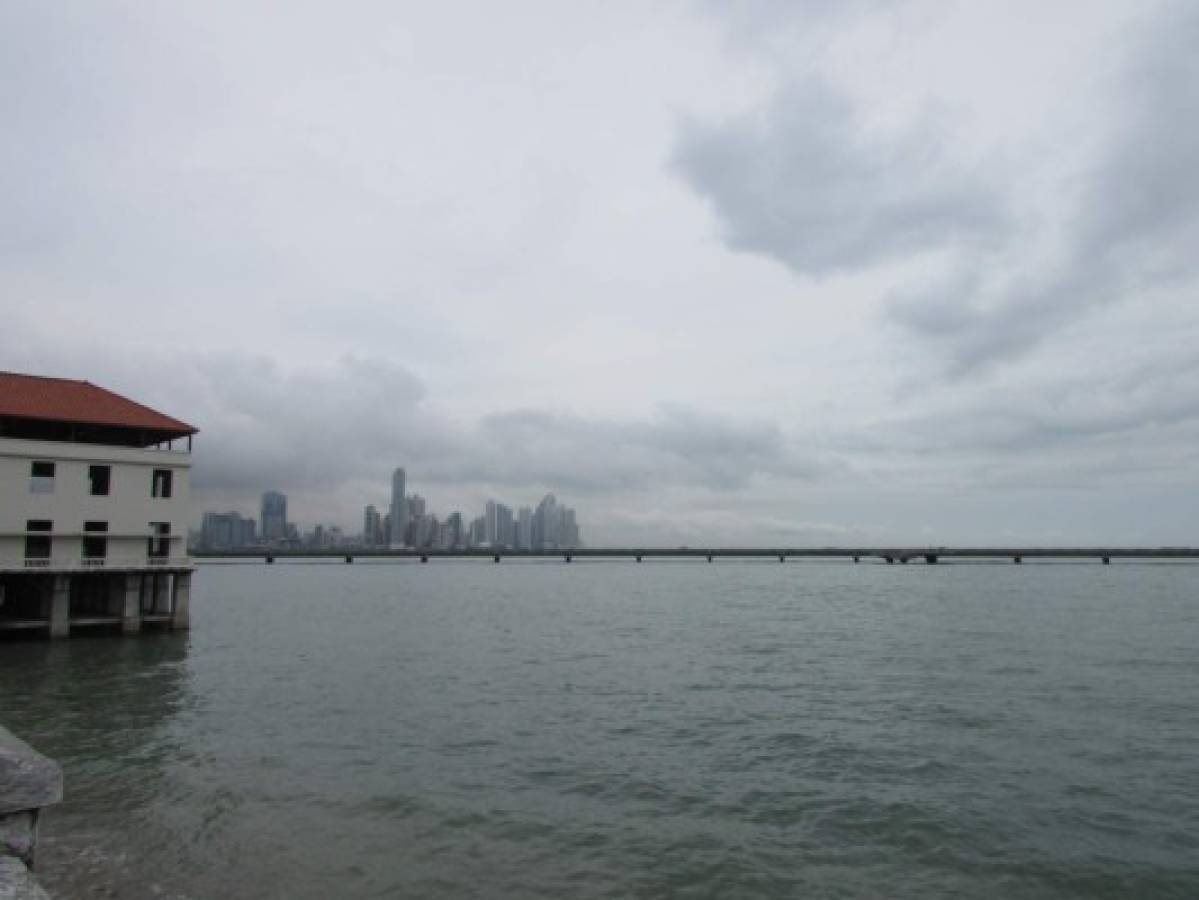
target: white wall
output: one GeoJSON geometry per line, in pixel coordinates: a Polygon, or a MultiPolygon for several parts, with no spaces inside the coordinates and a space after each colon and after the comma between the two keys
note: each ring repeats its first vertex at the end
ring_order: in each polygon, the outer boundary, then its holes
{"type": "Polygon", "coordinates": [[[145,558],[150,522],[169,522],[171,535],[170,557],[184,557],[190,498],[189,474],[192,456],[181,452],[85,444],[0,438],[0,567],[23,567],[26,523],[33,518],[53,521],[52,567],[73,567],[80,564],[84,521],[108,522],[108,558],[113,561],[145,558]],[[31,463],[36,460],[56,463],[53,493],[33,493],[30,487],[31,463]],[[90,495],[89,465],[111,465],[110,487],[108,496],[90,495]],[[153,469],[168,469],[173,472],[171,498],[151,497],[153,469]]]}

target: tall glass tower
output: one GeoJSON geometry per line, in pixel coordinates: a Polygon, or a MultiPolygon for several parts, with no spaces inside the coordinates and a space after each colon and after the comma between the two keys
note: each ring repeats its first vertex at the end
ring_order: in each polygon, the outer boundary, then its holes
{"type": "Polygon", "coordinates": [[[406,474],[404,468],[396,468],[393,473],[392,482],[392,491],[390,509],[391,532],[390,542],[391,546],[396,548],[404,546],[404,542],[408,521],[408,516],[405,492],[406,482],[406,474]]]}
{"type": "Polygon", "coordinates": [[[284,494],[274,491],[268,491],[263,494],[261,499],[260,532],[263,539],[268,543],[283,540],[287,535],[287,498],[284,494]]]}

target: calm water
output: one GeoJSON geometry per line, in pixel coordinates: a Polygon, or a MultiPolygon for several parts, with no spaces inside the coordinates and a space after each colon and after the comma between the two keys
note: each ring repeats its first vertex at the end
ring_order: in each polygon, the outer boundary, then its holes
{"type": "Polygon", "coordinates": [[[45,883],[64,896],[142,898],[592,897],[1199,897],[1199,565],[866,565],[750,562],[434,563],[207,567],[197,573],[191,635],[0,645],[0,720],[65,765],[69,800],[45,817],[40,861],[45,883]]]}

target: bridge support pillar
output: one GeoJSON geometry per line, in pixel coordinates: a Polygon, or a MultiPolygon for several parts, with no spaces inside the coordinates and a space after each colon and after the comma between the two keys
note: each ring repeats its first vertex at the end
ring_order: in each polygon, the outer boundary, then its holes
{"type": "Polygon", "coordinates": [[[1102,559],[1102,563],[1105,565],[1109,565],[1111,560],[1110,556],[1103,556],[1102,559]]]}
{"type": "Polygon", "coordinates": [[[344,559],[346,564],[352,564],[354,561],[354,557],[351,555],[346,555],[344,559]]]}
{"type": "Polygon", "coordinates": [[[860,563],[860,556],[856,555],[854,556],[853,557],[853,561],[855,564],[860,563]]]}
{"type": "Polygon", "coordinates": [[[642,556],[640,555],[636,555],[635,560],[638,564],[642,562],[642,556]]]}

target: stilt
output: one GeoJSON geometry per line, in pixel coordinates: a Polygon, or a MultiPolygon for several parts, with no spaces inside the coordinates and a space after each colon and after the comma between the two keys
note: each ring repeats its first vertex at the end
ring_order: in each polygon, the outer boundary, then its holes
{"type": "Polygon", "coordinates": [[[122,632],[127,634],[139,632],[141,625],[141,605],[142,581],[145,576],[141,574],[130,573],[125,575],[125,581],[124,600],[122,612],[122,632]]]}
{"type": "Polygon", "coordinates": [[[70,630],[70,575],[54,575],[48,585],[48,590],[50,594],[50,638],[64,638],[69,636],[70,630]]]}
{"type": "Polygon", "coordinates": [[[157,574],[152,576],[153,588],[151,611],[156,615],[165,615],[170,613],[171,591],[171,576],[167,574],[157,574]]]}
{"type": "Polygon", "coordinates": [[[189,630],[190,626],[190,589],[191,573],[179,573],[174,576],[173,581],[172,613],[171,628],[178,631],[189,630]]]}

